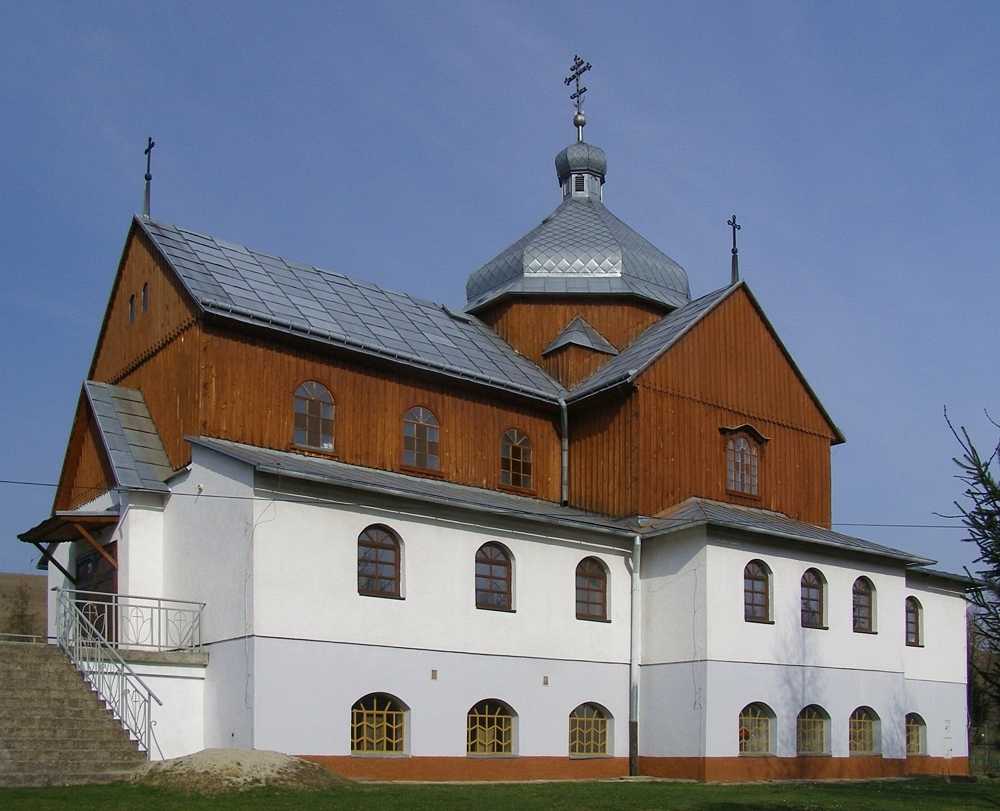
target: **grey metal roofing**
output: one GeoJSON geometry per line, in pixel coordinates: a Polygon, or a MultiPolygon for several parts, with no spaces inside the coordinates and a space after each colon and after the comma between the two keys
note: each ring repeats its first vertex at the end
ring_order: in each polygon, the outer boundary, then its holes
{"type": "Polygon", "coordinates": [[[548,294],[632,295],[680,308],[690,300],[688,277],[684,269],[616,217],[599,201],[589,196],[567,198],[540,224],[470,275],[466,286],[467,310],[472,311],[507,293],[548,294]]]}
{"type": "Polygon", "coordinates": [[[586,529],[623,536],[630,534],[627,526],[606,516],[542,500],[442,481],[352,465],[332,460],[273,450],[205,437],[197,438],[187,437],[188,441],[245,462],[260,472],[321,482],[337,486],[454,507],[586,529]]]}
{"type": "Polygon", "coordinates": [[[584,142],[579,141],[569,145],[558,154],[555,159],[555,165],[560,185],[572,172],[588,172],[599,176],[602,180],[606,177],[607,165],[606,155],[602,149],[584,142]]]}
{"type": "Polygon", "coordinates": [[[576,345],[594,350],[605,354],[618,355],[618,350],[595,328],[581,316],[576,315],[559,333],[542,352],[543,356],[548,354],[563,346],[570,345],[576,345]]]}
{"type": "Polygon", "coordinates": [[[781,514],[702,499],[692,498],[664,517],[655,519],[642,529],[645,535],[659,535],[677,531],[686,527],[706,524],[790,540],[825,546],[847,551],[899,560],[911,565],[916,564],[923,565],[932,564],[936,561],[839,533],[811,524],[795,521],[781,514]]]}
{"type": "Polygon", "coordinates": [[[89,404],[107,453],[118,488],[160,491],[169,490],[164,483],[173,471],[141,391],[86,380],[84,387],[89,404]]]}
{"type": "Polygon", "coordinates": [[[473,316],[333,272],[255,251],[164,223],[136,217],[136,222],[162,253],[193,299],[204,311],[394,361],[552,401],[566,390],[537,365],[520,355],[487,326],[473,316]]]}
{"type": "Polygon", "coordinates": [[[667,516],[649,520],[638,526],[636,517],[619,519],[551,502],[491,490],[350,465],[341,462],[203,437],[197,439],[188,437],[188,441],[242,461],[260,472],[309,480],[352,489],[534,521],[584,529],[620,537],[632,537],[637,532],[646,537],[662,536],[688,527],[709,524],[787,540],[901,561],[908,566],[930,564],[934,561],[812,525],[792,520],[783,515],[695,498],[688,500],[667,516]]]}
{"type": "Polygon", "coordinates": [[[736,288],[726,287],[702,297],[661,317],[640,334],[635,340],[583,382],[566,399],[570,403],[612,386],[631,381],[679,340],[692,327],[736,288]]]}

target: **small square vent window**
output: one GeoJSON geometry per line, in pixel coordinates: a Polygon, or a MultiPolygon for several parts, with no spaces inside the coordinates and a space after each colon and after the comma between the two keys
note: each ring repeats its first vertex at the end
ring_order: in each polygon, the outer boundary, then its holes
{"type": "Polygon", "coordinates": [[[583,175],[576,175],[574,179],[575,181],[575,192],[581,192],[585,191],[585,179],[583,175]]]}

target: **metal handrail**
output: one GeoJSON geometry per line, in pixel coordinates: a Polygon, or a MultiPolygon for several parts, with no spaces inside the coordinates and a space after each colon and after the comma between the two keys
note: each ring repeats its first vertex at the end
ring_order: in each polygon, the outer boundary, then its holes
{"type": "Polygon", "coordinates": [[[71,597],[72,591],[57,589],[58,607],[56,622],[58,643],[113,714],[148,755],[152,741],[151,701],[162,707],[162,702],[117,652],[71,597]]]}
{"type": "Polygon", "coordinates": [[[201,619],[205,603],[145,596],[74,590],[66,590],[70,596],[114,648],[161,651],[198,651],[202,648],[201,619]]]}

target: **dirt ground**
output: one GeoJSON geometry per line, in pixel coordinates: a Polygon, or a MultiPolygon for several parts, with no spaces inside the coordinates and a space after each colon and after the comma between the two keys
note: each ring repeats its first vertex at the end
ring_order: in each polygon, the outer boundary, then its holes
{"type": "Polygon", "coordinates": [[[322,790],[344,785],[351,782],[322,766],[272,751],[246,751],[222,749],[208,749],[185,757],[143,764],[132,777],[130,782],[161,788],[185,794],[211,795],[267,787],[288,790],[322,790]]]}

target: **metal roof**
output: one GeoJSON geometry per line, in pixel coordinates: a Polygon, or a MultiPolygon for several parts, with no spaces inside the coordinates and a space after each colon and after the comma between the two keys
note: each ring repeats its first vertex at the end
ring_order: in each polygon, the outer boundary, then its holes
{"type": "Polygon", "coordinates": [[[680,339],[692,327],[728,295],[735,288],[726,287],[702,297],[660,318],[646,329],[630,344],[588,378],[566,398],[569,403],[578,400],[609,387],[631,381],[680,339]]]}
{"type": "Polygon", "coordinates": [[[569,322],[542,352],[543,356],[548,354],[563,346],[576,345],[610,355],[618,355],[618,350],[595,328],[581,316],[576,315],[569,322]]]}
{"type": "Polygon", "coordinates": [[[163,223],[136,217],[136,222],[156,245],[202,310],[224,317],[298,335],[324,343],[551,401],[565,393],[565,389],[537,365],[520,355],[487,326],[473,316],[333,272],[262,253],[163,223]]]}
{"type": "Polygon", "coordinates": [[[350,465],[336,461],[204,437],[196,439],[188,437],[188,441],[239,460],[264,473],[315,481],[345,488],[573,528],[585,529],[618,537],[631,537],[638,533],[647,538],[666,535],[692,526],[712,525],[859,554],[896,560],[910,566],[930,564],[934,561],[809,524],[792,520],[781,514],[694,498],[685,502],[667,516],[645,520],[640,526],[636,516],[619,519],[551,502],[491,490],[350,465]]]}
{"type": "Polygon", "coordinates": [[[740,507],[704,499],[693,498],[684,502],[665,516],[653,519],[649,524],[643,527],[643,535],[650,536],[668,534],[691,526],[708,525],[733,529],[778,538],[834,548],[844,551],[898,560],[910,565],[929,565],[936,561],[839,533],[811,524],[793,520],[782,514],[757,509],[740,507]]]}
{"type": "Polygon", "coordinates": [[[174,473],[141,391],[86,380],[84,387],[89,404],[107,453],[118,488],[165,492],[169,490],[163,482],[174,473]]]}
{"type": "Polygon", "coordinates": [[[511,293],[552,294],[630,295],[658,302],[672,308],[684,306],[690,299],[688,277],[681,267],[611,213],[601,202],[589,196],[567,198],[542,223],[474,272],[466,282],[467,310],[473,311],[502,295],[511,293]]]}

